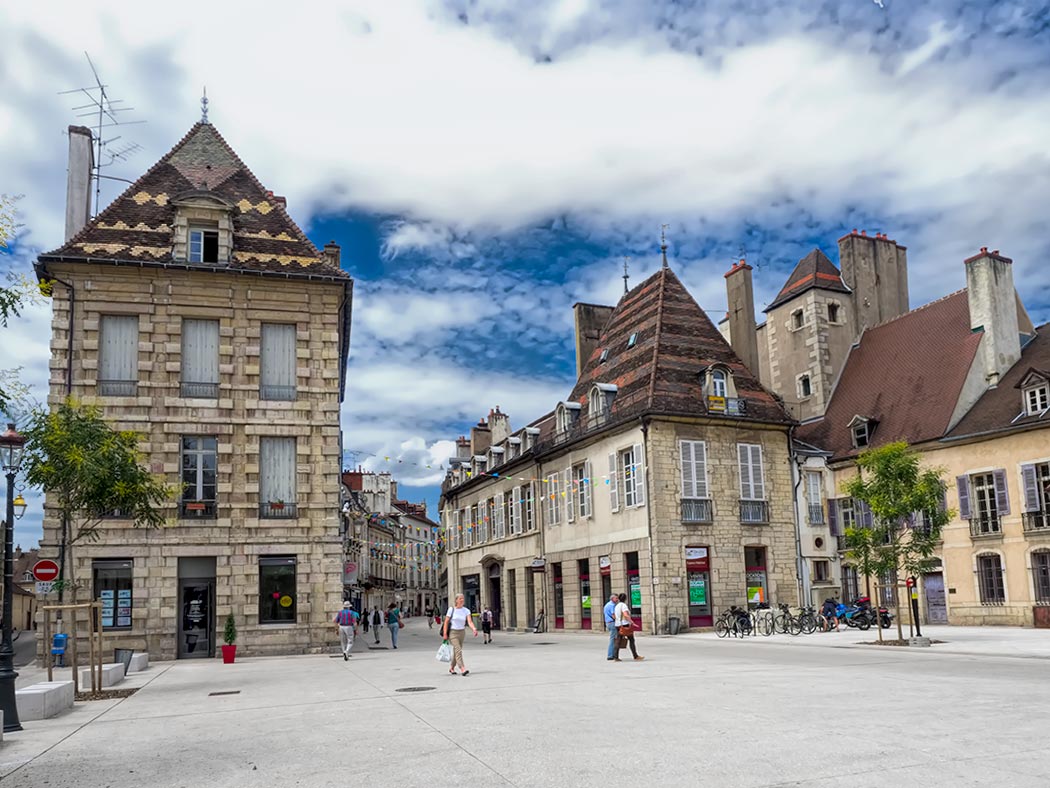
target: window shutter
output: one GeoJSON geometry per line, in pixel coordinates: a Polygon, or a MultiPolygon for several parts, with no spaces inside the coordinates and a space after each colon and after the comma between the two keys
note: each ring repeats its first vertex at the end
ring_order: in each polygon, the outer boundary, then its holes
{"type": "Polygon", "coordinates": [[[740,498],[744,500],[753,500],[751,478],[750,447],[746,444],[738,444],[738,460],[740,480],[740,498]]]}
{"type": "Polygon", "coordinates": [[[570,523],[574,522],[575,518],[574,493],[573,486],[573,476],[571,467],[563,471],[563,480],[566,521],[570,523]]]}
{"type": "Polygon", "coordinates": [[[521,486],[512,488],[511,517],[511,530],[512,534],[519,534],[522,530],[522,517],[521,486]]]}
{"type": "Polygon", "coordinates": [[[680,441],[680,451],[682,467],[682,498],[691,499],[702,497],[697,493],[696,484],[696,474],[694,456],[694,448],[697,443],[690,441],[680,441]]]}
{"type": "Polygon", "coordinates": [[[495,531],[494,538],[503,538],[506,534],[505,530],[504,511],[504,493],[500,492],[496,494],[495,513],[495,531]]]}
{"type": "Polygon", "coordinates": [[[970,485],[968,476],[958,476],[956,479],[959,504],[959,514],[960,518],[965,520],[971,518],[970,507],[970,485]]]}
{"type": "Polygon", "coordinates": [[[592,496],[593,484],[593,480],[591,463],[587,461],[584,467],[585,480],[584,493],[587,514],[588,518],[593,516],[593,501],[592,496]]]}
{"type": "Polygon", "coordinates": [[[756,500],[764,500],[766,496],[764,485],[764,472],[762,456],[762,447],[759,445],[751,445],[751,460],[752,472],[751,476],[753,492],[756,500]]]}
{"type": "Polygon", "coordinates": [[[279,388],[280,394],[289,396],[294,393],[296,382],[296,326],[284,324],[272,324],[264,323],[261,328],[260,369],[261,384],[265,393],[274,394],[274,388],[279,388]]]}
{"type": "Polygon", "coordinates": [[[191,383],[219,384],[219,321],[213,320],[184,319],[182,323],[182,382],[191,383]]]}
{"type": "Polygon", "coordinates": [[[1036,470],[1035,465],[1021,465],[1021,471],[1024,502],[1024,509],[1028,512],[1040,511],[1040,500],[1036,470]]]}
{"type": "Polygon", "coordinates": [[[873,514],[868,504],[861,500],[855,498],[855,505],[860,509],[860,519],[862,527],[867,528],[873,528],[873,514]]]}
{"type": "Polygon", "coordinates": [[[709,496],[706,463],[706,442],[702,441],[698,441],[693,444],[694,477],[696,493],[698,498],[708,498],[709,496]]]}
{"type": "Polygon", "coordinates": [[[619,501],[617,467],[617,456],[615,452],[608,455],[609,471],[609,475],[608,480],[611,509],[612,512],[619,512],[619,501]]]}
{"type": "Polygon", "coordinates": [[[633,461],[632,474],[634,478],[635,494],[636,506],[640,507],[645,505],[645,499],[646,477],[644,461],[642,451],[643,449],[642,444],[634,444],[632,453],[633,461]]]}
{"type": "Polygon", "coordinates": [[[137,315],[102,315],[100,322],[100,335],[98,379],[106,381],[138,381],[138,337],[139,319],[137,315]]]}
{"type": "Polygon", "coordinates": [[[948,507],[947,498],[947,490],[946,486],[942,482],[940,490],[940,511],[947,511],[948,507]]]}
{"type": "Polygon", "coordinates": [[[996,469],[993,474],[996,496],[997,511],[1000,516],[1010,515],[1010,507],[1006,473],[1004,469],[996,469]]]}
{"type": "Polygon", "coordinates": [[[827,502],[827,511],[829,530],[831,536],[840,536],[838,512],[838,501],[830,497],[827,502]]]}

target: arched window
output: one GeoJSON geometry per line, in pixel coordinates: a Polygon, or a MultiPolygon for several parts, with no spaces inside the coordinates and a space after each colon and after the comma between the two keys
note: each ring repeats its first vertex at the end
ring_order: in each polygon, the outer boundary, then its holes
{"type": "Polygon", "coordinates": [[[589,407],[589,412],[592,417],[600,416],[605,411],[605,393],[596,387],[593,387],[590,392],[589,407]]]}
{"type": "Polygon", "coordinates": [[[715,369],[710,372],[711,388],[711,396],[726,398],[727,394],[727,380],[725,371],[719,369],[715,369]]]}

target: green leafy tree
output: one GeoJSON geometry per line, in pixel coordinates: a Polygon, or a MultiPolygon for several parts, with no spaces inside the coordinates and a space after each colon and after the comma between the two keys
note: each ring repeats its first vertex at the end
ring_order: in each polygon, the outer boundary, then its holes
{"type": "MultiPolygon", "coordinates": [[[[847,494],[866,503],[873,514],[874,526],[863,535],[854,534],[859,556],[866,549],[870,554],[869,573],[859,561],[858,568],[868,576],[892,570],[909,575],[920,575],[932,566],[934,553],[940,541],[943,526],[950,521],[952,514],[943,504],[944,494],[943,469],[923,468],[920,456],[904,442],[896,442],[863,452],[857,459],[858,475],[842,485],[847,494]]],[[[900,609],[899,594],[895,594],[899,638],[903,637],[900,609]]]]}
{"type": "Polygon", "coordinates": [[[98,541],[103,520],[118,512],[136,527],[154,528],[164,523],[163,506],[173,491],[152,476],[142,465],[142,456],[137,447],[138,435],[132,431],[117,431],[104,421],[98,408],[70,400],[49,412],[35,411],[24,433],[27,439],[23,470],[27,483],[43,488],[49,504],[60,516],[64,525],[61,542],[65,558],[62,586],[71,591],[71,598],[75,603],[77,587],[73,551],[75,544],[98,541]]]}

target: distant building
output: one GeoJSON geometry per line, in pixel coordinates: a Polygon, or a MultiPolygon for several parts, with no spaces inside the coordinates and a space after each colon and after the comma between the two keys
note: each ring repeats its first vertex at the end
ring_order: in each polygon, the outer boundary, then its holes
{"type": "MultiPolygon", "coordinates": [[[[90,131],[71,127],[67,241],[38,259],[38,275],[54,282],[50,406],[70,395],[100,407],[113,426],[137,432],[149,469],[175,488],[165,527],[151,531],[133,528],[118,510],[103,522],[97,541],[78,544],[71,568],[88,596],[103,601],[102,623],[108,645],[145,650],[160,659],[212,656],[227,613],[235,614],[240,649],[247,655],[317,651],[331,644],[331,614],[340,602],[340,413],[350,335],[352,282],[340,266],[338,245],[316,249],[286,212],[285,200],[264,187],[212,125],[200,121],[171,150],[97,216],[90,220],[90,131]]],[[[54,507],[46,504],[41,553],[61,561],[59,521],[54,507]]]]}

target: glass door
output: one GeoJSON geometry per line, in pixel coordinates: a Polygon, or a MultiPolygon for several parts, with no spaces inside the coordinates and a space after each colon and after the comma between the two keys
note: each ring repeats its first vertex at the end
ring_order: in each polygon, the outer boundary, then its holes
{"type": "Polygon", "coordinates": [[[214,582],[209,580],[193,580],[185,579],[180,582],[180,608],[178,646],[178,658],[208,658],[214,656],[214,582]]]}

